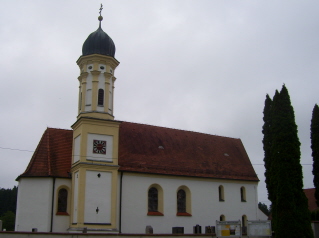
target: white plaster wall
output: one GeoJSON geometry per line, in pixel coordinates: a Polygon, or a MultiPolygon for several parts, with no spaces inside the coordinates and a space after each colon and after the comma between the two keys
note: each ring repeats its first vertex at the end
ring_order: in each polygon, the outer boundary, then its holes
{"type": "Polygon", "coordinates": [[[89,133],[91,134],[88,134],[87,145],[87,160],[107,161],[112,162],[113,150],[113,136],[107,135],[93,134],[89,133]],[[99,154],[93,153],[93,140],[101,140],[106,141],[106,154],[99,154]]]}
{"type": "Polygon", "coordinates": [[[191,178],[172,176],[157,176],[153,175],[149,176],[138,174],[128,173],[124,173],[122,184],[122,212],[121,216],[122,222],[122,233],[145,233],[145,226],[150,225],[153,227],[154,233],[172,233],[172,227],[179,226],[184,227],[184,233],[193,233],[193,226],[199,224],[202,228],[202,232],[209,225],[214,227],[221,214],[225,216],[226,220],[241,220],[242,216],[246,215],[248,220],[253,220],[257,219],[257,183],[241,181],[202,179],[191,178]],[[163,188],[164,206],[164,216],[147,216],[148,203],[148,199],[147,195],[149,186],[153,184],[158,184],[163,188]],[[178,187],[185,185],[190,189],[191,193],[192,208],[191,217],[176,216],[176,195],[178,187]],[[218,189],[219,185],[224,185],[225,201],[219,202],[218,189]],[[247,202],[241,202],[240,189],[243,185],[246,190],[246,198],[247,202]]]}
{"type": "Polygon", "coordinates": [[[91,73],[91,72],[93,69],[93,64],[91,64],[87,66],[87,70],[88,74],[86,81],[86,90],[89,90],[90,88],[89,94],[88,91],[86,92],[85,105],[85,111],[91,111],[92,109],[92,105],[91,107],[92,101],[92,81],[93,77],[91,73]],[[92,67],[92,69],[89,69],[89,67],[92,67]]]}
{"type": "Polygon", "coordinates": [[[74,140],[73,153],[73,163],[74,163],[80,160],[80,149],[81,135],[77,136],[74,140]]]}
{"type": "Polygon", "coordinates": [[[78,208],[78,194],[79,178],[79,172],[75,172],[74,175],[74,187],[73,189],[74,193],[73,200],[74,198],[73,203],[73,218],[72,223],[77,223],[77,218],[78,212],[77,214],[78,208]]]}
{"type": "Polygon", "coordinates": [[[110,83],[109,86],[109,100],[108,111],[111,115],[113,112],[113,77],[110,77],[109,82],[110,83]]]}
{"type": "Polygon", "coordinates": [[[93,223],[95,224],[100,223],[111,223],[111,205],[112,177],[112,173],[110,172],[90,171],[86,171],[86,179],[85,200],[85,204],[84,223],[93,223]],[[99,211],[96,212],[97,207],[99,211]]]}
{"type": "Polygon", "coordinates": [[[257,220],[268,220],[268,216],[263,213],[259,208],[257,211],[257,220]]]}
{"type": "Polygon", "coordinates": [[[49,232],[51,225],[51,215],[52,193],[53,178],[20,178],[18,188],[18,194],[17,207],[16,220],[15,231],[32,231],[32,228],[37,228],[39,232],[49,232]]]}
{"type": "Polygon", "coordinates": [[[71,192],[71,186],[72,182],[71,179],[68,179],[56,178],[55,185],[54,207],[53,226],[52,231],[55,232],[66,232],[70,225],[70,218],[71,204],[70,202],[72,197],[71,192]],[[68,200],[67,211],[69,215],[56,215],[57,211],[58,199],[58,194],[59,190],[62,186],[67,189],[68,193],[68,200]]]}

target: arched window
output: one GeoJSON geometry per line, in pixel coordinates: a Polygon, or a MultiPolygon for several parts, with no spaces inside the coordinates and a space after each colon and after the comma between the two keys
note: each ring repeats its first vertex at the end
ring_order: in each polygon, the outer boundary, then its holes
{"type": "Polygon", "coordinates": [[[60,213],[67,213],[67,207],[68,197],[68,193],[67,189],[63,188],[61,188],[58,193],[58,205],[57,212],[60,213]]]}
{"type": "Polygon", "coordinates": [[[220,221],[225,221],[225,216],[224,215],[220,215],[220,221]]]}
{"type": "Polygon", "coordinates": [[[241,199],[242,202],[246,202],[246,194],[245,187],[241,187],[240,189],[241,199]]]}
{"type": "Polygon", "coordinates": [[[225,201],[224,194],[224,188],[221,184],[218,189],[219,191],[218,190],[219,194],[219,201],[225,201]]]}
{"type": "Polygon", "coordinates": [[[177,193],[177,216],[191,216],[191,196],[190,191],[187,186],[182,186],[178,188],[177,193]]]}
{"type": "Polygon", "coordinates": [[[148,192],[148,211],[151,212],[158,212],[158,191],[155,187],[151,187],[148,192]]]}
{"type": "Polygon", "coordinates": [[[103,106],[104,104],[104,90],[103,89],[99,89],[98,92],[98,104],[99,106],[103,106]]]}
{"type": "Polygon", "coordinates": [[[161,187],[157,184],[152,184],[148,190],[148,211],[147,215],[156,216],[163,216],[163,191],[161,187]]]}
{"type": "Polygon", "coordinates": [[[243,235],[246,235],[247,233],[247,217],[248,216],[244,215],[242,217],[242,231],[243,235]]]}
{"type": "Polygon", "coordinates": [[[178,190],[177,195],[177,212],[180,213],[185,213],[186,211],[186,193],[183,189],[179,189],[181,190],[178,190]]]}

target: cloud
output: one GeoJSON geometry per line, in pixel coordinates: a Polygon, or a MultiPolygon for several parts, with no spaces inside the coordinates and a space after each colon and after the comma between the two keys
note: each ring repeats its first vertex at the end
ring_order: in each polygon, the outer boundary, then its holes
{"type": "MultiPolygon", "coordinates": [[[[261,141],[262,114],[266,93],[271,95],[285,83],[290,93],[296,116],[302,148],[302,163],[311,165],[310,136],[310,123],[312,108],[319,101],[317,83],[319,55],[317,44],[319,36],[318,17],[319,3],[294,1],[269,1],[265,2],[247,1],[211,1],[177,0],[171,1],[121,0],[104,3],[102,27],[114,41],[116,46],[116,58],[121,62],[116,71],[115,98],[115,119],[241,138],[260,179],[259,196],[260,201],[267,201],[267,194],[263,180],[263,153],[261,141]]],[[[82,45],[88,35],[99,27],[97,18],[100,5],[98,1],[60,1],[4,2],[0,11],[0,49],[1,91],[0,104],[3,115],[0,119],[1,132],[0,147],[34,150],[46,126],[69,129],[76,119],[79,69],[75,62],[81,54],[82,45]]],[[[11,187],[15,184],[14,180],[26,167],[31,156],[29,152],[0,149],[1,174],[0,187],[11,187]]],[[[305,187],[312,187],[311,166],[305,164],[305,187]]]]}

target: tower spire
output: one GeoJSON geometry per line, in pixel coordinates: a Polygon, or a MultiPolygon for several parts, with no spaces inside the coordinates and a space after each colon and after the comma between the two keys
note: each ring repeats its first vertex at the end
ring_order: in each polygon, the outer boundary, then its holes
{"type": "Polygon", "coordinates": [[[99,10],[101,10],[99,12],[100,16],[98,17],[99,23],[99,28],[101,28],[101,22],[103,19],[103,17],[101,15],[102,9],[103,11],[103,7],[102,2],[99,10]]]}

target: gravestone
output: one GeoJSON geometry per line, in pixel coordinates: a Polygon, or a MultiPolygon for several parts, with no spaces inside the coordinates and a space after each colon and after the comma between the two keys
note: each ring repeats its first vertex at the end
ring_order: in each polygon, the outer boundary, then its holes
{"type": "Polygon", "coordinates": [[[205,234],[214,234],[215,232],[215,226],[206,226],[205,229],[205,234]]]}
{"type": "Polygon", "coordinates": [[[184,234],[184,227],[172,227],[172,233],[175,234],[184,234]]]}
{"type": "Polygon", "coordinates": [[[153,230],[152,226],[148,225],[147,227],[146,225],[145,233],[148,234],[153,234],[153,230]]]}
{"type": "Polygon", "coordinates": [[[197,223],[197,225],[193,227],[193,233],[196,234],[201,234],[202,233],[201,230],[201,225],[200,227],[197,223]]]}

